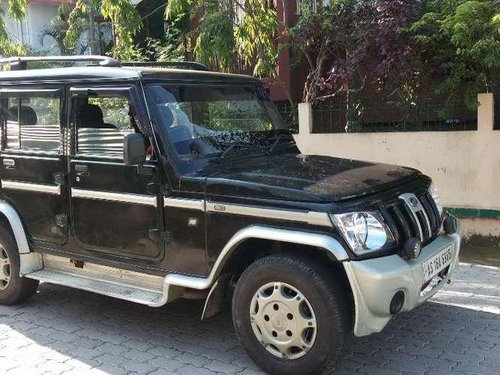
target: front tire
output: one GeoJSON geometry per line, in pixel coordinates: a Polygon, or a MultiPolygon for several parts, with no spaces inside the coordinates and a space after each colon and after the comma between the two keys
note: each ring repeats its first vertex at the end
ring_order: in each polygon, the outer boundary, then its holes
{"type": "Polygon", "coordinates": [[[12,233],[6,229],[0,226],[0,305],[11,305],[21,303],[35,293],[38,287],[39,281],[25,278],[20,276],[20,260],[18,248],[12,233]]]}
{"type": "Polygon", "coordinates": [[[289,255],[272,255],[259,259],[246,269],[238,281],[233,297],[232,311],[234,328],[241,343],[250,357],[264,370],[270,374],[291,375],[296,374],[307,375],[320,374],[329,367],[333,367],[339,359],[344,347],[344,339],[349,330],[350,314],[346,291],[342,289],[343,283],[325,267],[311,259],[289,255]]]}

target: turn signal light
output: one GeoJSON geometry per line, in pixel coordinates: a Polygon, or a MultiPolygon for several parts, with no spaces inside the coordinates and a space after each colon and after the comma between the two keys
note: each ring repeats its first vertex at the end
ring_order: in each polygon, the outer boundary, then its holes
{"type": "Polygon", "coordinates": [[[457,227],[458,227],[456,219],[452,216],[447,215],[444,220],[443,223],[443,228],[445,232],[449,235],[453,234],[457,232],[457,227]]]}

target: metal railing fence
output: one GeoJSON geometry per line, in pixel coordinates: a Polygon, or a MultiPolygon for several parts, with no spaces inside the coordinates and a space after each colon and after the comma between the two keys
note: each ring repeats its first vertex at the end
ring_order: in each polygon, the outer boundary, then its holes
{"type": "Polygon", "coordinates": [[[313,106],[313,133],[344,133],[367,132],[405,132],[428,131],[464,131],[477,130],[477,113],[467,108],[462,102],[442,103],[424,99],[417,102],[391,102],[375,103],[357,101],[348,105],[345,99],[337,98],[333,101],[326,101],[313,106]]]}

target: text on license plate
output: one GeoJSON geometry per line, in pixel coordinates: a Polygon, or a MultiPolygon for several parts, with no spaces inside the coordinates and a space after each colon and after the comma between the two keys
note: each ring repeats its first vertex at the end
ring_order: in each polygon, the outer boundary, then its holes
{"type": "Polygon", "coordinates": [[[425,282],[429,281],[441,271],[451,264],[452,259],[453,245],[450,245],[422,264],[423,273],[425,282]]]}

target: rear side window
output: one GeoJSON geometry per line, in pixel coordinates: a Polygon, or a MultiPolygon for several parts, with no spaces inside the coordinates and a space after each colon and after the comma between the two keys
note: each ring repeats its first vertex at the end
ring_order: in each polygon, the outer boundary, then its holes
{"type": "Polygon", "coordinates": [[[72,99],[72,121],[76,126],[76,155],[98,156],[123,159],[123,140],[126,134],[136,132],[136,124],[135,115],[128,95],[122,92],[112,93],[102,93],[92,92],[92,95],[74,95],[72,99]]]}
{"type": "Polygon", "coordinates": [[[5,150],[42,151],[52,153],[59,153],[60,147],[61,99],[54,93],[41,93],[15,92],[7,93],[1,92],[1,110],[3,122],[3,142],[5,150]]]}

